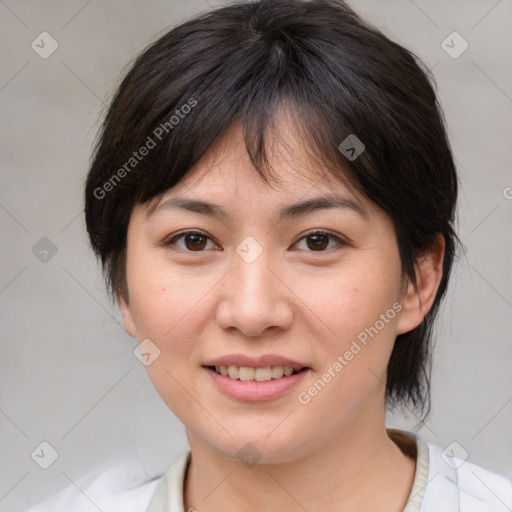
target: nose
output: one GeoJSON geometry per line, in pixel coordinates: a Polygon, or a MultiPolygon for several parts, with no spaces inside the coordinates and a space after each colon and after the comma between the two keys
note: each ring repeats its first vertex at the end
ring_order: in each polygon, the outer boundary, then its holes
{"type": "Polygon", "coordinates": [[[264,251],[255,261],[249,262],[236,255],[234,259],[233,267],[223,279],[220,287],[221,299],[216,314],[218,325],[225,330],[236,329],[248,337],[261,337],[265,331],[278,328],[285,330],[289,328],[293,320],[293,313],[290,303],[293,294],[279,275],[279,273],[269,261],[264,251]]]}

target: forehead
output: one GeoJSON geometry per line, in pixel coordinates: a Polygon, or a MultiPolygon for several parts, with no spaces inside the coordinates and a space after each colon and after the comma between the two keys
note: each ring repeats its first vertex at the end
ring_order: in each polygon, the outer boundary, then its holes
{"type": "Polygon", "coordinates": [[[241,197],[250,198],[254,196],[263,197],[273,203],[279,202],[288,203],[293,199],[297,200],[329,194],[341,195],[365,206],[367,210],[372,208],[371,203],[355,190],[341,168],[337,169],[337,177],[321,163],[319,158],[312,157],[304,148],[298,139],[297,134],[281,116],[278,131],[273,131],[266,139],[266,154],[271,173],[265,173],[269,181],[265,182],[258,173],[247,151],[241,125],[235,123],[212,145],[199,161],[178,184],[161,196],[151,202],[150,210],[175,195],[207,199],[229,205],[230,198],[241,197]]]}

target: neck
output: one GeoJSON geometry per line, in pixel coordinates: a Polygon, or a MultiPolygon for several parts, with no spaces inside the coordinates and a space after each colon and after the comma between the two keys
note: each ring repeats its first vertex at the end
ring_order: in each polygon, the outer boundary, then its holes
{"type": "Polygon", "coordinates": [[[212,448],[187,430],[192,456],[185,484],[184,498],[186,511],[211,512],[221,510],[228,512],[269,512],[275,510],[307,510],[311,512],[332,512],[342,510],[357,510],[361,512],[379,510],[383,512],[400,510],[404,508],[412,486],[415,470],[415,460],[404,454],[400,449],[387,435],[384,410],[379,422],[362,417],[344,428],[328,439],[322,439],[322,445],[288,462],[273,464],[256,464],[250,467],[212,448]]]}

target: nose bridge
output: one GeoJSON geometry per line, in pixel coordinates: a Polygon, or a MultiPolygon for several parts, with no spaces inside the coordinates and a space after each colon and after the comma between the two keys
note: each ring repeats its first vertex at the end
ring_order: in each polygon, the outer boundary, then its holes
{"type": "Polygon", "coordinates": [[[262,331],[271,326],[286,328],[291,320],[291,312],[284,294],[285,287],[279,285],[278,280],[271,268],[275,266],[271,260],[269,251],[265,251],[261,245],[254,239],[247,237],[237,248],[233,260],[233,267],[224,284],[222,301],[218,313],[218,321],[224,328],[235,327],[251,336],[258,336],[262,331]]]}
{"type": "Polygon", "coordinates": [[[273,283],[272,282],[275,278],[268,267],[272,264],[269,260],[269,250],[265,251],[263,247],[252,237],[247,237],[236,249],[237,256],[234,259],[234,266],[232,278],[232,283],[234,298],[238,295],[238,299],[240,303],[247,312],[256,311],[260,314],[264,313],[269,304],[273,299],[274,294],[272,292],[273,283]]]}

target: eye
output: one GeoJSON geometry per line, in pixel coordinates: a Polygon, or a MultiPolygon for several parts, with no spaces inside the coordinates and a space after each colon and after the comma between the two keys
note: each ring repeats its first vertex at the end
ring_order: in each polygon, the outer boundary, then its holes
{"type": "Polygon", "coordinates": [[[332,233],[325,231],[314,231],[303,236],[299,241],[306,240],[306,246],[313,250],[308,252],[325,252],[326,246],[330,245],[329,244],[329,239],[333,239],[341,246],[346,245],[344,241],[337,236],[332,233]]]}
{"type": "MultiPolygon", "coordinates": [[[[207,248],[207,241],[212,239],[203,232],[190,230],[180,232],[174,235],[162,243],[163,246],[168,247],[173,245],[188,252],[201,252],[207,248]],[[183,245],[181,246],[176,242],[183,240],[183,245]]],[[[308,252],[324,252],[329,244],[329,239],[336,241],[338,245],[346,245],[344,241],[332,233],[325,231],[314,231],[303,236],[299,241],[306,240],[307,247],[312,250],[308,252]]]]}
{"type": "Polygon", "coordinates": [[[206,245],[206,240],[211,240],[209,236],[202,232],[198,231],[183,231],[174,235],[170,238],[164,241],[162,245],[166,247],[176,245],[180,248],[186,251],[191,252],[202,252],[206,245]],[[175,243],[182,238],[184,242],[184,247],[175,243]]]}

